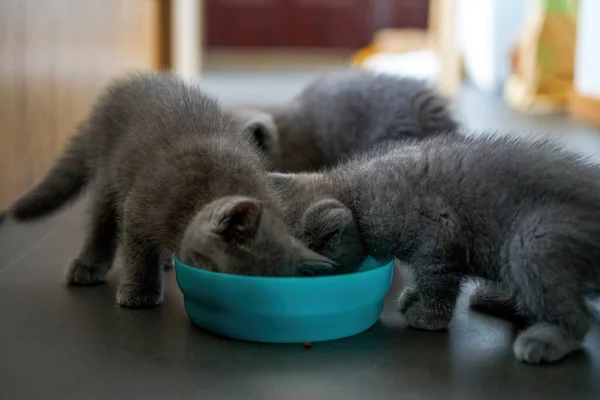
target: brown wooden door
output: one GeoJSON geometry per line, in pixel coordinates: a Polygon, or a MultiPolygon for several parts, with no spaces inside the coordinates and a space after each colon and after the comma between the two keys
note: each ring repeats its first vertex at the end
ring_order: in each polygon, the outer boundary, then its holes
{"type": "Polygon", "coordinates": [[[88,113],[95,98],[110,79],[129,70],[153,68],[159,64],[161,53],[159,43],[160,0],[64,0],[44,1],[0,0],[0,120],[2,124],[0,135],[0,212],[4,208],[36,180],[40,179],[64,147],[67,140],[73,133],[75,125],[88,113]]]}
{"type": "Polygon", "coordinates": [[[358,48],[368,44],[376,30],[386,27],[406,27],[425,28],[427,23],[428,0],[205,0],[206,20],[206,42],[208,47],[325,47],[358,48]]]}

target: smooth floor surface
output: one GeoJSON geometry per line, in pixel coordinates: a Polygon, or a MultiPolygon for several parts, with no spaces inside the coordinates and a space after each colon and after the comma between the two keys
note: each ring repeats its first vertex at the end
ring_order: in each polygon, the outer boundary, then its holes
{"type": "MultiPolygon", "coordinates": [[[[514,360],[511,345],[517,330],[510,322],[466,310],[463,295],[450,330],[444,333],[430,333],[408,329],[394,307],[394,298],[401,284],[399,278],[390,292],[381,321],[369,331],[351,338],[327,343],[317,343],[309,350],[300,345],[267,345],[238,342],[210,335],[192,326],[186,316],[173,271],[166,274],[165,304],[157,309],[136,311],[119,308],[114,301],[119,271],[118,264],[105,285],[88,288],[73,288],[65,286],[64,269],[81,245],[84,224],[83,201],[63,213],[35,224],[19,225],[7,221],[0,228],[0,399],[198,399],[426,399],[540,399],[551,400],[600,399],[600,324],[596,323],[587,338],[583,350],[559,363],[548,366],[527,366],[514,360]]],[[[557,117],[535,121],[512,113],[497,99],[486,97],[467,87],[458,101],[459,110],[470,126],[541,132],[550,131],[562,134],[570,143],[594,154],[600,154],[600,133],[557,117]]],[[[236,98],[234,89],[243,79],[229,85],[219,76],[209,76],[205,82],[217,93],[236,98]]],[[[304,78],[298,78],[298,86],[290,85],[290,92],[300,86],[304,78]]],[[[283,79],[293,84],[295,77],[283,79]]]]}

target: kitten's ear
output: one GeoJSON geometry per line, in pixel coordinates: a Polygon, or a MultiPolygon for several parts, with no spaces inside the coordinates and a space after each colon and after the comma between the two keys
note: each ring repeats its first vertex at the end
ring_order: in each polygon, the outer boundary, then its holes
{"type": "Polygon", "coordinates": [[[256,234],[261,221],[262,213],[262,205],[258,200],[249,198],[240,197],[236,197],[226,201],[215,213],[214,216],[213,232],[223,237],[228,242],[244,245],[253,240],[256,234]]]}
{"type": "Polygon", "coordinates": [[[313,275],[334,274],[338,269],[338,265],[333,261],[328,258],[313,251],[301,244],[297,244],[296,263],[295,261],[296,268],[296,275],[313,275]]]}
{"type": "Polygon", "coordinates": [[[274,121],[271,115],[261,112],[251,116],[246,120],[243,126],[243,130],[252,136],[257,146],[261,149],[267,152],[273,152],[277,146],[278,138],[278,132],[274,121]]]}
{"type": "Polygon", "coordinates": [[[310,238],[312,249],[327,248],[332,249],[342,244],[342,236],[347,229],[355,226],[355,221],[350,209],[337,200],[331,199],[325,199],[314,203],[305,211],[301,219],[301,228],[305,236],[310,238]]]}

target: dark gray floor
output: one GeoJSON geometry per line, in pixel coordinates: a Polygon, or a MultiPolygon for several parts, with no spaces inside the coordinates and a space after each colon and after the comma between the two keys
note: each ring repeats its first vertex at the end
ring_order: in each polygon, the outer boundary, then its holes
{"type": "MultiPolygon", "coordinates": [[[[232,341],[206,334],[189,323],[172,272],[167,277],[165,305],[156,309],[140,311],[121,309],[115,303],[118,267],[106,285],[92,288],[69,288],[64,285],[63,269],[81,245],[83,227],[82,208],[80,204],[66,212],[34,225],[5,224],[0,229],[0,399],[108,399],[131,398],[160,399],[210,398],[277,399],[452,399],[600,399],[600,326],[596,322],[586,341],[583,351],[555,365],[542,367],[526,366],[514,360],[511,348],[516,329],[508,322],[466,310],[463,297],[449,333],[429,333],[408,329],[392,304],[400,283],[396,281],[380,323],[369,331],[349,339],[317,344],[307,351],[302,345],[262,345],[232,341]]],[[[500,102],[467,89],[460,98],[459,107],[471,125],[540,131],[548,130],[585,138],[591,143],[586,149],[594,153],[600,140],[598,133],[557,118],[535,121],[520,117],[502,107],[500,102]]]]}

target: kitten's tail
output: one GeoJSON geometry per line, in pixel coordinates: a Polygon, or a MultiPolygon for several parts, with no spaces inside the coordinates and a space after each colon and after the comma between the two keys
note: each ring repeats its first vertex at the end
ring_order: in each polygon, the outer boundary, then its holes
{"type": "Polygon", "coordinates": [[[56,211],[70,201],[76,199],[89,182],[90,178],[89,154],[88,150],[89,146],[88,134],[80,131],[71,141],[64,152],[43,179],[14,203],[8,210],[8,215],[18,221],[24,221],[33,220],[47,215],[56,211]]]}

